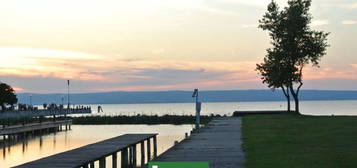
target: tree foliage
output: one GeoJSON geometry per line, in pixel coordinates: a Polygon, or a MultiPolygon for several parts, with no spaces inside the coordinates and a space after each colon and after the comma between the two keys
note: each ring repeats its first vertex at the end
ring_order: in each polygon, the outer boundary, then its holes
{"type": "Polygon", "coordinates": [[[0,105],[2,108],[2,110],[5,110],[5,106],[7,105],[11,105],[12,106],[17,103],[18,100],[14,90],[11,86],[5,83],[1,83],[0,81],[0,105]]]}
{"type": "Polygon", "coordinates": [[[321,31],[312,30],[309,24],[311,23],[312,17],[309,11],[311,4],[311,0],[288,0],[288,6],[281,10],[280,11],[277,3],[273,1],[268,5],[267,11],[263,17],[259,22],[260,23],[259,28],[269,32],[272,48],[267,49],[267,53],[262,64],[257,64],[257,70],[261,74],[263,83],[268,84],[268,87],[273,89],[280,88],[282,89],[288,100],[289,98],[289,93],[292,95],[295,101],[295,110],[299,113],[299,92],[303,84],[303,68],[308,64],[312,64],[312,66],[319,67],[319,63],[321,59],[326,53],[326,49],[328,46],[327,39],[328,33],[321,31]]]}

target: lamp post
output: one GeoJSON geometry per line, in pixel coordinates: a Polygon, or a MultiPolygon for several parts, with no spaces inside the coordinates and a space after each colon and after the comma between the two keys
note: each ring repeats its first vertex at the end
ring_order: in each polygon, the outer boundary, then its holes
{"type": "Polygon", "coordinates": [[[194,89],[194,91],[192,97],[195,98],[196,111],[195,124],[195,128],[198,129],[199,129],[200,125],[200,116],[201,106],[201,102],[198,101],[198,95],[199,97],[198,89],[194,89]]]}
{"type": "Polygon", "coordinates": [[[67,107],[67,112],[65,113],[65,117],[66,119],[66,114],[69,113],[70,107],[70,93],[69,95],[70,83],[68,79],[67,82],[67,98],[68,102],[67,107]]]}
{"type": "Polygon", "coordinates": [[[30,106],[32,106],[32,94],[30,94],[30,106]]]}

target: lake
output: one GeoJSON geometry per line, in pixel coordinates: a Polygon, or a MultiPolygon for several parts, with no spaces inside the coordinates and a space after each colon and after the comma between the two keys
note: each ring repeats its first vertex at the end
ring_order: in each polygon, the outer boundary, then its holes
{"type": "MultiPolygon", "coordinates": [[[[180,115],[195,115],[195,103],[163,103],[161,104],[101,104],[91,105],[94,115],[136,115],[138,114],[155,115],[173,114],[180,115]],[[97,108],[100,105],[105,113],[97,113],[97,108]]],[[[227,115],[232,115],[233,112],[239,110],[243,111],[256,110],[286,110],[286,102],[281,101],[273,101],[271,102],[231,102],[209,103],[204,103],[203,101],[201,114],[206,115],[214,114],[227,115]]],[[[301,113],[309,115],[357,115],[357,100],[352,100],[350,101],[301,101],[300,103],[301,113]]],[[[294,104],[292,101],[292,107],[294,104]]]]}
{"type": "MultiPolygon", "coordinates": [[[[174,141],[183,139],[185,132],[190,132],[192,125],[181,125],[177,126],[173,125],[73,125],[71,131],[54,133],[40,137],[30,138],[27,142],[15,144],[5,148],[1,148],[0,157],[0,168],[6,168],[61,152],[106,139],[127,133],[159,133],[158,140],[158,155],[173,145],[174,141]]],[[[165,104],[101,104],[105,113],[99,113],[99,115],[138,115],[136,114],[158,115],[171,114],[182,115],[194,114],[194,103],[167,103],[165,104]]],[[[230,115],[237,110],[286,110],[286,102],[225,102],[223,103],[202,103],[202,114],[207,115],[212,114],[230,115]]],[[[302,113],[310,115],[357,115],[357,101],[301,101],[301,109],[302,113]]],[[[100,105],[96,104],[91,106],[93,110],[93,115],[98,115],[96,109],[100,105]]]]}
{"type": "MultiPolygon", "coordinates": [[[[41,158],[72,149],[103,140],[128,133],[159,133],[157,138],[158,148],[158,155],[173,145],[175,140],[179,141],[183,139],[186,132],[190,132],[193,127],[192,125],[182,125],[178,126],[172,125],[72,125],[72,130],[48,134],[43,136],[31,137],[26,141],[22,141],[7,147],[2,147],[0,153],[0,168],[7,168],[41,158]]],[[[107,163],[111,163],[109,160],[107,163]]]]}

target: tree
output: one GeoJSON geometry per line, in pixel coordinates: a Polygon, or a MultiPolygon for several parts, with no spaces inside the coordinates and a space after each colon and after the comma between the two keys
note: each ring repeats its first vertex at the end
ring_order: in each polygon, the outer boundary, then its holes
{"type": "Polygon", "coordinates": [[[287,70],[285,70],[286,67],[277,54],[279,54],[279,52],[270,50],[268,50],[268,54],[266,58],[264,58],[264,63],[258,64],[256,70],[259,71],[262,77],[261,78],[263,82],[264,83],[268,84],[268,87],[272,89],[274,91],[279,88],[281,89],[287,101],[287,111],[289,112],[291,111],[290,96],[289,90],[288,87],[290,87],[286,84],[288,83],[286,76],[289,74],[286,74],[287,70]],[[280,59],[275,59],[275,58],[279,58],[280,59]]]}
{"type": "Polygon", "coordinates": [[[6,105],[11,105],[13,108],[13,105],[17,103],[18,100],[14,90],[12,87],[5,83],[1,83],[0,81],[0,107],[1,105],[3,112],[6,108],[6,105]]]}
{"type": "Polygon", "coordinates": [[[273,1],[268,5],[268,10],[259,22],[260,23],[259,28],[268,31],[271,39],[272,48],[268,49],[263,63],[257,65],[257,69],[262,76],[263,83],[267,83],[269,87],[273,89],[277,88],[281,88],[288,100],[290,98],[289,93],[291,94],[295,102],[295,111],[299,113],[299,96],[300,90],[303,85],[303,68],[310,63],[315,67],[319,67],[319,63],[322,57],[326,54],[326,50],[329,45],[327,43],[327,37],[329,34],[322,31],[311,30],[310,24],[312,17],[309,11],[311,4],[311,0],[288,0],[288,6],[281,10],[280,11],[277,3],[273,1]]]}

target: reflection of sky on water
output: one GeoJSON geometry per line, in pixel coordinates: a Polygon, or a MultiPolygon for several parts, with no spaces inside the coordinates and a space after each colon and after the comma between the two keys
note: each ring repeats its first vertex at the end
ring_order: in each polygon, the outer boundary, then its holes
{"type": "MultiPolygon", "coordinates": [[[[22,140],[16,143],[15,141],[7,142],[7,147],[1,148],[0,157],[0,168],[6,168],[41,158],[72,149],[96,142],[113,137],[128,133],[159,133],[158,140],[158,155],[173,145],[175,140],[181,140],[184,136],[185,132],[189,132],[193,127],[190,125],[183,125],[179,126],[169,125],[73,125],[71,131],[53,133],[41,136],[31,137],[26,140],[22,140]]],[[[109,160],[112,158],[108,158],[107,165],[109,167],[111,162],[109,160]]],[[[140,155],[139,146],[137,146],[139,157],[140,155]]],[[[138,156],[138,163],[139,163],[140,159],[138,156]]],[[[117,161],[120,161],[120,156],[117,161]]]]}

